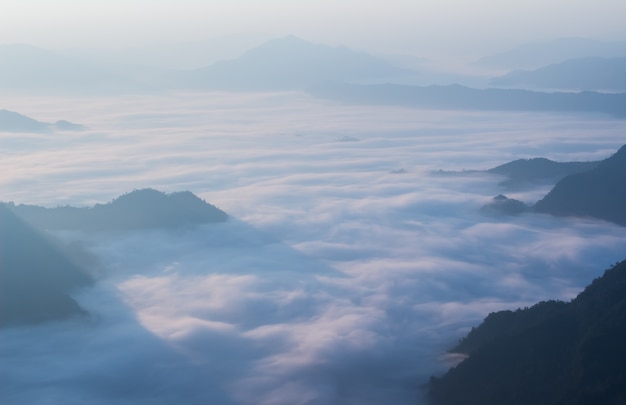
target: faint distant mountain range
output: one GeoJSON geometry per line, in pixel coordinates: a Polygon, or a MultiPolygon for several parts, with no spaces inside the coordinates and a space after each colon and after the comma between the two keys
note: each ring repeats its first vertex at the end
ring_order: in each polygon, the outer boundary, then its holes
{"type": "Polygon", "coordinates": [[[328,81],[352,82],[377,80],[414,75],[414,71],[398,68],[381,59],[365,53],[353,51],[348,48],[314,44],[293,36],[272,40],[245,53],[237,59],[218,62],[207,67],[191,71],[174,73],[168,78],[172,86],[197,89],[242,90],[296,90],[328,81]]]}
{"type": "Polygon", "coordinates": [[[5,204],[11,211],[36,228],[54,230],[113,231],[154,228],[171,228],[215,222],[225,221],[228,217],[226,213],[189,192],[179,192],[168,194],[152,189],[142,189],[125,194],[106,204],[97,204],[92,207],[81,208],[68,206],[53,208],[47,208],[30,205],[16,205],[11,203],[5,204]]]}
{"type": "Polygon", "coordinates": [[[66,94],[112,94],[147,91],[148,87],[104,66],[54,52],[27,45],[0,45],[0,89],[3,93],[66,94]]]}
{"type": "Polygon", "coordinates": [[[624,145],[612,156],[602,161],[594,168],[588,171],[570,175],[560,180],[546,196],[535,204],[535,211],[560,216],[567,216],[594,217],[626,226],[626,145],[624,145]]]}
{"type": "Polygon", "coordinates": [[[398,105],[432,109],[487,110],[518,111],[588,112],[596,112],[605,113],[622,118],[626,117],[626,93],[609,94],[590,92],[568,93],[547,93],[510,89],[474,89],[458,85],[442,86],[415,86],[392,84],[362,85],[331,83],[325,84],[309,88],[309,93],[314,96],[352,103],[379,105],[398,105]]]}
{"type": "Polygon", "coordinates": [[[85,129],[84,126],[64,120],[59,120],[52,124],[39,121],[12,111],[1,109],[0,112],[0,132],[19,132],[42,133],[49,133],[54,130],[71,131],[80,131],[85,129]]]}
{"type": "Polygon", "coordinates": [[[609,42],[583,38],[563,38],[550,41],[525,44],[506,51],[483,57],[475,63],[485,67],[505,69],[535,69],[549,65],[561,63],[567,60],[591,57],[610,58],[617,58],[626,57],[626,42],[609,42]]]}
{"type": "Polygon", "coordinates": [[[20,219],[5,204],[0,204],[0,327],[40,322],[66,318],[85,313],[69,294],[77,288],[92,283],[91,277],[75,264],[66,258],[52,242],[20,219]]]}
{"type": "Polygon", "coordinates": [[[125,71],[131,70],[139,73],[147,68],[161,72],[165,70],[186,70],[202,68],[221,60],[228,60],[240,57],[243,53],[272,39],[273,37],[265,34],[253,33],[245,33],[218,37],[202,40],[166,43],[119,49],[81,48],[75,48],[62,51],[59,53],[78,59],[116,68],[125,71]]]}
{"type": "Polygon", "coordinates": [[[490,85],[501,87],[519,87],[543,89],[597,90],[620,91],[626,91],[626,57],[622,58],[589,58],[575,59],[529,71],[520,70],[511,72],[504,76],[491,80],[490,85]]]}
{"type": "Polygon", "coordinates": [[[529,308],[492,313],[488,315],[481,325],[473,329],[452,351],[470,356],[440,378],[432,378],[429,385],[429,403],[434,405],[499,404],[521,405],[534,404],[556,405],[623,404],[626,398],[626,344],[626,260],[608,270],[569,303],[554,301],[541,302],[529,308]]]}

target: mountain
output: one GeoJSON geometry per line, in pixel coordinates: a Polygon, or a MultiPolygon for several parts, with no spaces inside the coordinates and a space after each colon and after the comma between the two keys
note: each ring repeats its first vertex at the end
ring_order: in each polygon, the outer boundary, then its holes
{"type": "Polygon", "coordinates": [[[599,161],[585,162],[557,162],[544,158],[534,158],[530,159],[520,159],[510,162],[504,164],[488,170],[487,172],[505,176],[508,178],[499,184],[508,188],[518,188],[522,186],[537,183],[544,183],[549,182],[554,184],[568,175],[586,171],[593,169],[600,163],[599,161]]]}
{"type": "Polygon", "coordinates": [[[64,120],[57,121],[53,124],[42,122],[20,114],[16,112],[0,109],[0,132],[18,132],[41,133],[49,133],[54,130],[69,131],[80,131],[85,129],[84,126],[64,120]]]}
{"type": "Polygon", "coordinates": [[[294,36],[272,40],[248,51],[236,59],[218,62],[202,69],[174,73],[168,79],[171,85],[185,88],[231,90],[288,90],[301,89],[327,81],[353,82],[358,81],[384,80],[389,78],[414,75],[413,71],[395,67],[383,60],[365,53],[357,52],[344,47],[334,47],[310,43],[294,36]]]}
{"type": "Polygon", "coordinates": [[[0,327],[62,319],[85,313],[71,297],[70,293],[77,288],[92,283],[91,277],[62,254],[51,241],[33,229],[11,212],[7,206],[0,204],[0,327]]]}
{"type": "Polygon", "coordinates": [[[520,405],[534,404],[553,405],[626,404],[626,314],[626,261],[621,261],[608,270],[591,284],[570,303],[554,301],[541,302],[530,308],[492,313],[452,350],[470,356],[439,378],[431,378],[428,395],[431,405],[469,405],[497,404],[520,405]]]}
{"type": "Polygon", "coordinates": [[[28,45],[0,45],[0,91],[6,94],[103,94],[109,94],[130,93],[146,91],[147,87],[119,73],[106,68],[101,65],[28,45]]]}
{"type": "Polygon", "coordinates": [[[190,192],[179,192],[168,194],[152,189],[141,189],[125,194],[106,204],[97,204],[92,207],[78,208],[69,206],[53,208],[47,208],[23,204],[17,205],[9,203],[7,207],[14,213],[36,228],[57,230],[110,231],[155,228],[171,228],[215,222],[221,222],[227,220],[227,214],[196,196],[190,192]]]}
{"type": "Polygon", "coordinates": [[[16,112],[0,109],[0,131],[7,132],[20,132],[43,133],[48,133],[51,129],[50,124],[35,120],[35,119],[22,115],[16,112]]]}
{"type": "Polygon", "coordinates": [[[509,198],[504,195],[500,194],[492,199],[489,203],[486,204],[481,207],[481,212],[488,215],[517,215],[526,212],[530,211],[530,207],[521,201],[515,199],[509,198]]]}
{"type": "Polygon", "coordinates": [[[260,45],[273,38],[269,35],[257,33],[227,35],[203,40],[167,42],[142,46],[117,49],[87,48],[72,48],[59,52],[64,55],[92,63],[111,67],[125,72],[134,71],[140,73],[171,70],[188,70],[201,68],[221,60],[235,59],[248,50],[260,45]]]}
{"type": "Polygon", "coordinates": [[[478,60],[475,64],[485,67],[504,69],[536,69],[545,66],[560,63],[570,59],[593,57],[609,58],[626,57],[626,42],[609,42],[583,38],[562,38],[549,41],[525,44],[506,51],[487,56],[478,60]]]}
{"type": "Polygon", "coordinates": [[[623,145],[614,155],[599,163],[597,167],[585,172],[570,175],[560,180],[544,198],[536,203],[534,208],[536,212],[545,213],[560,216],[571,216],[594,217],[626,226],[626,145],[623,145]]]}
{"type": "Polygon", "coordinates": [[[503,76],[490,81],[490,85],[500,87],[517,87],[546,89],[626,91],[626,57],[621,58],[587,58],[575,59],[529,71],[520,70],[511,72],[503,76]]]}
{"type": "Polygon", "coordinates": [[[609,94],[590,92],[568,93],[548,93],[509,89],[475,89],[458,85],[442,86],[414,86],[394,84],[362,85],[327,83],[307,89],[309,93],[316,97],[331,99],[349,103],[381,105],[399,105],[432,109],[485,110],[520,111],[586,112],[604,113],[622,118],[626,117],[626,93],[609,94]]]}

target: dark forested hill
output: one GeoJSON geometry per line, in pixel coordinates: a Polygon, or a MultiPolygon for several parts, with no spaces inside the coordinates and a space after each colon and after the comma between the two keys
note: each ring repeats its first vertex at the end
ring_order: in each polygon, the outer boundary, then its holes
{"type": "Polygon", "coordinates": [[[32,225],[38,228],[95,231],[122,230],[156,228],[168,228],[214,222],[219,222],[227,220],[227,214],[196,196],[190,192],[179,192],[168,194],[152,189],[142,189],[125,194],[106,204],[97,204],[92,207],[80,208],[68,206],[64,207],[50,208],[28,205],[7,205],[14,213],[32,225]]]}
{"type": "Polygon", "coordinates": [[[611,157],[603,161],[592,170],[571,175],[564,178],[556,184],[554,188],[541,200],[536,203],[535,212],[546,213],[561,216],[585,216],[598,218],[626,226],[626,145],[624,145],[611,157]]]}
{"type": "Polygon", "coordinates": [[[557,181],[570,174],[582,172],[590,170],[596,167],[600,163],[596,161],[590,162],[557,162],[544,158],[535,158],[531,159],[519,159],[496,167],[488,170],[488,172],[506,176],[508,179],[500,184],[504,186],[518,186],[527,183],[550,181],[557,181]]]}
{"type": "Polygon", "coordinates": [[[69,260],[45,237],[37,232],[17,217],[4,205],[0,205],[0,327],[66,318],[83,312],[76,302],[68,294],[77,287],[91,283],[91,278],[83,270],[69,260]]]}
{"type": "Polygon", "coordinates": [[[439,378],[432,378],[429,387],[429,400],[434,405],[473,405],[498,404],[517,405],[538,404],[553,405],[626,404],[626,298],[626,260],[606,271],[602,277],[597,279],[570,303],[552,301],[542,302],[524,310],[498,312],[489,315],[480,326],[472,330],[453,351],[468,354],[468,358],[439,378]]]}

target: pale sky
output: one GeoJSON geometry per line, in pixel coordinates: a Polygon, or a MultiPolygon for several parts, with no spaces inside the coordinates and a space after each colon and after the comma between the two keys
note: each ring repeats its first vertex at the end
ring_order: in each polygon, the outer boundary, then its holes
{"type": "Polygon", "coordinates": [[[439,0],[435,1],[401,0],[370,1],[346,0],[289,1],[279,0],[74,0],[0,0],[0,43],[26,43],[53,49],[73,47],[130,47],[152,43],[208,39],[224,35],[253,32],[279,36],[294,34],[310,41],[332,44],[342,44],[359,48],[395,52],[429,50],[440,47],[456,51],[475,49],[479,51],[504,49],[524,42],[574,36],[611,40],[626,40],[626,0],[528,0],[515,2],[496,0],[478,0],[473,2],[457,0],[439,0]]]}

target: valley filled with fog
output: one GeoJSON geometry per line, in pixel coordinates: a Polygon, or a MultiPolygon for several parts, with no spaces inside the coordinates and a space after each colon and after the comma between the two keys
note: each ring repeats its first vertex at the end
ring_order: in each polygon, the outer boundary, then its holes
{"type": "Polygon", "coordinates": [[[419,404],[421,386],[450,367],[444,353],[490,312],[528,306],[545,299],[569,300],[608,266],[625,257],[626,227],[586,218],[559,218],[530,212],[515,216],[486,215],[479,209],[500,193],[532,205],[550,191],[550,184],[505,191],[499,184],[504,178],[479,172],[519,158],[545,157],[559,162],[605,160],[623,144],[626,122],[603,114],[432,110],[395,106],[355,105],[314,98],[303,92],[244,93],[172,91],[146,95],[88,97],[13,96],[3,107],[49,123],[62,119],[82,125],[81,131],[57,129],[49,133],[0,133],[2,148],[0,192],[3,201],[47,206],[84,206],[107,202],[124,193],[148,187],[168,192],[188,190],[231,215],[226,222],[181,229],[90,233],[55,231],[56,236],[87,251],[97,282],[74,295],[88,317],[0,331],[2,396],[14,403],[96,403],[341,404],[419,404]],[[444,176],[438,170],[459,172],[444,176]]]}

